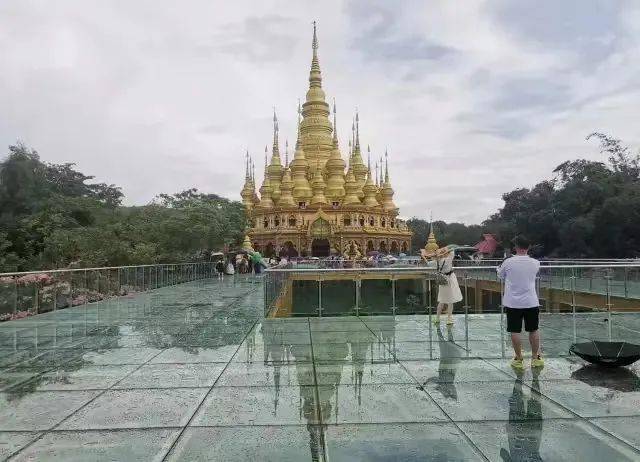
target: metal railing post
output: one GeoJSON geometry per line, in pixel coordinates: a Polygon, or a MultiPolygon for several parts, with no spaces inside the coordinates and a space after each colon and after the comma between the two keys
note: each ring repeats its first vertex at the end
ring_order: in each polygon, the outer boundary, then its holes
{"type": "Polygon", "coordinates": [[[318,313],[319,317],[322,317],[322,310],[323,312],[322,303],[322,279],[318,278],[318,313]]]}
{"type": "Polygon", "coordinates": [[[464,286],[464,309],[465,331],[465,337],[468,348],[468,321],[469,303],[468,292],[469,278],[468,273],[466,270],[463,276],[464,286]]]}
{"type": "Polygon", "coordinates": [[[396,283],[395,278],[392,274],[391,278],[391,282],[392,300],[392,308],[391,306],[393,316],[397,315],[396,314],[396,296],[395,291],[396,283]]]}
{"type": "Polygon", "coordinates": [[[577,340],[577,331],[576,308],[576,281],[575,270],[576,269],[572,268],[571,285],[571,304],[572,308],[573,328],[573,336],[574,344],[577,340]]]}
{"type": "Polygon", "coordinates": [[[506,354],[505,349],[505,342],[504,335],[505,337],[504,330],[505,332],[504,313],[503,299],[504,293],[504,281],[500,278],[500,305],[499,303],[500,311],[500,321],[501,343],[501,358],[505,358],[506,354]]]}
{"type": "Polygon", "coordinates": [[[355,306],[356,316],[359,316],[360,301],[361,293],[361,281],[358,277],[354,280],[355,296],[355,306]]]}
{"type": "Polygon", "coordinates": [[[628,298],[628,267],[625,267],[624,270],[624,294],[625,298],[628,298]]]}
{"type": "Polygon", "coordinates": [[[608,270],[605,277],[606,279],[606,299],[608,331],[608,338],[611,342],[612,334],[612,321],[611,310],[612,306],[610,288],[611,290],[611,274],[608,270]]]}

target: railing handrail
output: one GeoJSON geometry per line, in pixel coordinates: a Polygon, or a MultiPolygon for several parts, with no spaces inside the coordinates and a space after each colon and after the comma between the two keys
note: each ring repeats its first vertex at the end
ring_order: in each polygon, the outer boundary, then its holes
{"type": "MultiPolygon", "coordinates": [[[[348,268],[280,268],[274,267],[265,269],[268,272],[321,272],[325,273],[336,272],[384,272],[395,271],[402,272],[429,271],[427,272],[437,271],[437,268],[425,266],[417,266],[413,267],[370,267],[348,268]]],[[[569,268],[574,269],[587,268],[602,268],[606,269],[611,268],[640,268],[640,263],[638,264],[630,264],[608,265],[597,264],[591,265],[564,265],[544,266],[540,268],[551,268],[556,269],[569,268]]],[[[499,266],[481,266],[476,265],[472,266],[463,266],[453,267],[454,271],[463,270],[486,270],[491,269],[496,270],[499,266]]]]}
{"type": "Polygon", "coordinates": [[[108,270],[117,269],[164,266],[179,266],[199,264],[211,264],[215,262],[205,261],[207,262],[195,262],[173,263],[163,263],[153,264],[133,265],[104,267],[77,268],[73,268],[49,270],[42,270],[18,272],[12,272],[0,273],[0,277],[6,277],[26,275],[32,274],[53,273],[73,272],[84,271],[108,270]]]}

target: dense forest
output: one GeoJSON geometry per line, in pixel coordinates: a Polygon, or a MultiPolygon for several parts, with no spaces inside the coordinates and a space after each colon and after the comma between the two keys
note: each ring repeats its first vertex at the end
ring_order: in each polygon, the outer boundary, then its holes
{"type": "Polygon", "coordinates": [[[0,164],[0,272],[71,267],[113,266],[165,262],[198,261],[207,258],[211,250],[219,250],[226,244],[241,242],[245,223],[244,209],[241,203],[210,194],[203,194],[194,189],[171,195],[161,194],[150,205],[130,207],[120,205],[123,195],[118,187],[111,185],[90,183],[93,178],[76,171],[73,164],[56,165],[42,162],[36,152],[20,144],[9,148],[9,154],[0,164]]]}
{"type": "MultiPolygon", "coordinates": [[[[0,164],[0,272],[69,267],[83,267],[205,260],[210,251],[241,242],[246,221],[242,204],[213,194],[204,194],[193,189],[170,195],[162,193],[149,205],[129,207],[121,205],[123,195],[119,188],[113,185],[91,183],[92,177],[76,171],[73,164],[51,164],[41,161],[37,152],[20,144],[9,147],[9,154],[0,164]]],[[[600,142],[603,161],[575,160],[563,162],[553,171],[554,177],[529,188],[516,189],[503,195],[504,206],[480,225],[434,221],[434,229],[439,243],[476,244],[486,232],[493,233],[501,243],[507,243],[518,233],[526,234],[536,245],[536,254],[552,257],[640,257],[640,158],[618,140],[598,132],[588,136],[600,142]]],[[[430,223],[419,218],[411,218],[407,223],[414,233],[413,252],[424,246],[430,223]]]]}

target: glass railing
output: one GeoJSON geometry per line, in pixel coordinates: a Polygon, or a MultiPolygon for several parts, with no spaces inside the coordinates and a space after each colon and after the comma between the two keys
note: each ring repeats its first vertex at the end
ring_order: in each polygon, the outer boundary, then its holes
{"type": "MultiPolygon", "coordinates": [[[[398,315],[403,314],[432,314],[436,310],[438,288],[435,269],[426,267],[402,268],[345,268],[331,269],[294,267],[290,268],[273,268],[266,271],[264,277],[265,317],[398,315]]],[[[537,289],[542,311],[550,313],[589,312],[640,311],[640,264],[576,264],[567,265],[548,265],[541,267],[537,280],[537,289]]],[[[473,265],[454,268],[464,300],[455,305],[455,312],[468,314],[497,313],[502,311],[501,300],[504,285],[497,276],[496,266],[477,266],[473,265]]]]}
{"type": "Polygon", "coordinates": [[[124,296],[201,279],[213,277],[214,271],[214,263],[208,262],[190,263],[71,269],[13,273],[0,273],[0,320],[9,320],[81,305],[119,296],[124,296]]]}

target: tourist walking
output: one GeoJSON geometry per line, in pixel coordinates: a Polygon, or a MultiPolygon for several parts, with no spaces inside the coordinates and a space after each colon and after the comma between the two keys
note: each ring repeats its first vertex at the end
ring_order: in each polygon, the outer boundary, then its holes
{"type": "Polygon", "coordinates": [[[434,255],[440,280],[438,283],[437,307],[436,316],[433,322],[440,325],[440,316],[446,305],[447,317],[446,325],[453,325],[454,321],[452,316],[454,304],[462,300],[463,298],[456,275],[453,269],[454,250],[453,246],[446,246],[435,251],[434,255]]]}
{"type": "Polygon", "coordinates": [[[224,275],[225,267],[224,263],[222,260],[218,260],[215,266],[216,271],[218,280],[222,280],[224,279],[224,275]]]}
{"type": "Polygon", "coordinates": [[[523,236],[517,236],[513,241],[516,254],[503,262],[497,269],[498,277],[504,281],[504,293],[502,299],[502,304],[505,309],[507,318],[507,330],[511,335],[512,344],[515,354],[511,367],[518,369],[524,369],[524,363],[522,349],[522,342],[520,337],[523,321],[525,329],[528,333],[532,354],[531,367],[544,367],[544,361],[541,354],[540,345],[539,320],[539,300],[536,290],[536,279],[540,266],[540,262],[528,256],[530,242],[523,236]]]}

